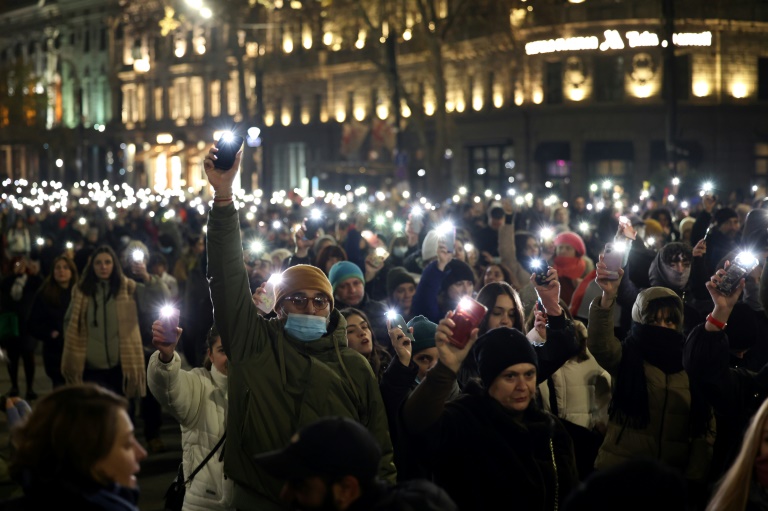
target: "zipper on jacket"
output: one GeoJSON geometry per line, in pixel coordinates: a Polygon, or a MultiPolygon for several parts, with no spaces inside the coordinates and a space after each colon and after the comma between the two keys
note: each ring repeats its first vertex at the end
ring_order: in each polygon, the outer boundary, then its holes
{"type": "Polygon", "coordinates": [[[658,448],[657,459],[661,459],[662,444],[665,419],[666,413],[666,409],[668,400],[669,386],[669,375],[665,374],[665,394],[663,406],[661,410],[661,419],[658,438],[659,438],[658,448]]]}

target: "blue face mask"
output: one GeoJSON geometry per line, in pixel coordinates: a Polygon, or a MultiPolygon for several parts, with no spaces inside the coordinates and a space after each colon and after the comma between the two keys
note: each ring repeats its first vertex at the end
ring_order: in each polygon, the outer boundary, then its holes
{"type": "Polygon", "coordinates": [[[321,337],[326,334],[327,328],[327,318],[322,316],[289,313],[287,319],[285,326],[286,332],[294,338],[304,342],[309,342],[317,340],[321,337]]]}

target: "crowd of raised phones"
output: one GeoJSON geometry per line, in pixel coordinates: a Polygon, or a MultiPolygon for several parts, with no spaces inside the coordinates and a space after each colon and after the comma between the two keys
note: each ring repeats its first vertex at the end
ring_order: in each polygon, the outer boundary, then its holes
{"type": "MultiPolygon", "coordinates": [[[[426,509],[647,509],[768,510],[768,335],[768,277],[763,271],[768,253],[768,210],[762,201],[726,203],[707,189],[686,209],[649,197],[635,210],[618,211],[581,195],[562,205],[469,196],[435,205],[405,198],[396,191],[340,208],[321,200],[312,205],[298,196],[250,209],[208,168],[215,195],[208,208],[174,198],[138,207],[106,209],[94,202],[72,200],[68,208],[33,210],[3,204],[0,297],[0,340],[11,382],[8,397],[23,397],[35,407],[66,387],[89,381],[128,399],[130,417],[142,410],[144,440],[150,454],[164,449],[159,433],[165,408],[181,425],[186,476],[201,463],[205,466],[186,489],[185,509],[282,509],[287,503],[304,509],[404,509],[409,498],[426,509]],[[300,433],[333,416],[363,426],[360,448],[342,449],[344,425],[322,424],[329,445],[304,445],[300,433]],[[39,344],[54,393],[38,399],[33,379],[39,344]],[[178,332],[161,314],[163,306],[179,309],[178,332]],[[220,455],[205,459],[227,433],[220,455]],[[323,475],[314,495],[307,481],[323,475]],[[356,493],[347,486],[345,476],[355,476],[356,493]]],[[[29,494],[68,475],[36,470],[36,459],[12,459],[11,472],[29,494]]],[[[23,423],[18,438],[35,433],[23,423]]]]}

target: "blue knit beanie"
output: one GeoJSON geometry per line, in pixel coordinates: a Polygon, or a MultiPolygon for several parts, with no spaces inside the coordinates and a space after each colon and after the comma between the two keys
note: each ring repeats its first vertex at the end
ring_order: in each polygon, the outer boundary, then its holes
{"type": "Polygon", "coordinates": [[[331,284],[333,291],[335,292],[337,286],[346,280],[353,277],[358,279],[365,285],[365,279],[362,270],[354,263],[347,261],[341,261],[334,264],[331,268],[329,272],[328,278],[331,284]]]}

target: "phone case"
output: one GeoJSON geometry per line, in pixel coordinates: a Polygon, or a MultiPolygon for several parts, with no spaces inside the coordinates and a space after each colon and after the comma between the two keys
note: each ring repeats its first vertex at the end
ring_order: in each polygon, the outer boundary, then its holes
{"type": "Polygon", "coordinates": [[[737,257],[736,259],[728,268],[725,275],[717,287],[718,291],[727,296],[732,294],[738,285],[740,280],[750,273],[759,263],[756,258],[746,261],[742,261],[737,257]]]}
{"type": "Polygon", "coordinates": [[[179,320],[180,310],[174,307],[169,315],[165,315],[160,319],[163,325],[164,331],[165,344],[172,344],[176,342],[176,337],[179,320]]]}
{"type": "Polygon", "coordinates": [[[414,232],[414,233],[419,234],[423,228],[423,221],[421,217],[419,216],[409,215],[409,218],[411,223],[411,227],[414,232]]]}
{"type": "Polygon", "coordinates": [[[275,295],[274,290],[276,283],[277,278],[270,277],[265,286],[265,294],[262,298],[261,303],[257,307],[261,310],[266,313],[270,313],[273,309],[275,304],[275,295]]]}
{"type": "Polygon", "coordinates": [[[606,265],[608,271],[612,273],[604,278],[611,280],[618,280],[619,278],[618,270],[620,269],[625,253],[615,250],[613,243],[607,243],[604,250],[604,256],[603,261],[606,265]]]}
{"type": "Polygon", "coordinates": [[[214,160],[214,167],[218,169],[226,171],[231,169],[234,164],[235,158],[243,143],[243,137],[235,135],[233,135],[232,140],[228,142],[224,140],[224,136],[217,141],[216,146],[219,150],[216,154],[216,160],[214,160]]]}
{"type": "Polygon", "coordinates": [[[543,264],[533,272],[537,275],[533,278],[536,280],[536,284],[540,286],[545,286],[547,283],[547,279],[549,271],[549,266],[543,264]]]}
{"type": "Polygon", "coordinates": [[[472,330],[479,326],[488,311],[487,307],[473,299],[466,297],[461,299],[459,305],[456,309],[452,318],[455,324],[452,337],[448,341],[460,348],[464,348],[469,340],[472,330]]]}
{"type": "Polygon", "coordinates": [[[455,227],[448,232],[440,236],[440,239],[445,243],[447,251],[450,253],[454,253],[455,248],[456,234],[455,227]]]}
{"type": "Polygon", "coordinates": [[[315,238],[319,229],[320,229],[322,220],[318,219],[305,219],[304,227],[305,233],[304,240],[311,240],[315,238]]]}
{"type": "Polygon", "coordinates": [[[407,324],[402,316],[398,314],[394,316],[394,318],[390,320],[390,328],[397,328],[401,329],[406,336],[413,342],[415,340],[413,335],[408,328],[407,324]]]}

